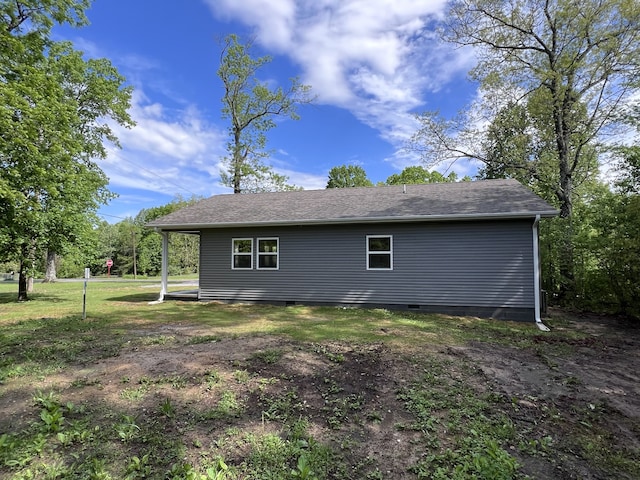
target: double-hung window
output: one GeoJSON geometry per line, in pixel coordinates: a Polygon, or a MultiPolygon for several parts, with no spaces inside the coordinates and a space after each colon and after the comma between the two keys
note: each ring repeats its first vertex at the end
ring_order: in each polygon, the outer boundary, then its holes
{"type": "Polygon", "coordinates": [[[250,238],[234,238],[232,241],[232,269],[253,269],[253,240],[250,238]]]}
{"type": "Polygon", "coordinates": [[[368,235],[366,238],[367,262],[367,270],[393,270],[393,240],[391,235],[368,235]]]}
{"type": "Polygon", "coordinates": [[[279,267],[279,238],[257,238],[257,268],[262,269],[277,270],[279,267]]]}

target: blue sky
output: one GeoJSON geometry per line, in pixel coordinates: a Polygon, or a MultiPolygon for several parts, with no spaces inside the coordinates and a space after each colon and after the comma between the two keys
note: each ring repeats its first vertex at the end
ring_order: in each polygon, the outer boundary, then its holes
{"type": "MultiPolygon", "coordinates": [[[[185,197],[231,192],[220,184],[219,173],[227,139],[227,124],[221,117],[222,84],[216,74],[220,56],[220,40],[232,32],[244,39],[254,38],[254,56],[271,55],[274,61],[260,72],[260,79],[275,85],[284,85],[294,76],[312,87],[317,102],[299,109],[300,121],[282,119],[268,134],[268,147],[273,153],[269,162],[292,183],[307,189],[325,188],[328,172],[334,165],[351,164],[363,166],[372,182],[382,181],[419,160],[403,150],[404,143],[418,127],[412,114],[425,110],[438,110],[447,117],[454,114],[476,97],[475,87],[465,76],[473,64],[472,52],[439,43],[434,26],[443,13],[445,0],[184,0],[177,2],[150,0],[95,0],[87,14],[92,25],[78,29],[63,27],[55,29],[56,38],[70,40],[89,57],[108,57],[135,89],[130,113],[138,125],[130,130],[116,128],[122,149],[110,148],[108,158],[99,164],[110,179],[110,189],[120,196],[99,211],[110,223],[136,214],[139,210],[168,203],[177,195],[185,197]]],[[[475,173],[462,164],[452,167],[460,175],[475,173]]]]}

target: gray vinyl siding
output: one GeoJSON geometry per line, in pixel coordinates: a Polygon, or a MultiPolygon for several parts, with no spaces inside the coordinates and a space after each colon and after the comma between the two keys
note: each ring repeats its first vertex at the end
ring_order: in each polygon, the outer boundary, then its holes
{"type": "Polygon", "coordinates": [[[525,312],[533,311],[534,303],[532,242],[532,220],[435,223],[371,224],[258,228],[210,229],[201,231],[200,299],[207,300],[283,302],[384,305],[447,311],[473,312],[473,307],[489,316],[498,316],[502,309],[525,312]],[[254,238],[254,268],[256,250],[255,239],[259,237],[279,237],[279,269],[275,271],[261,270],[231,270],[231,238],[254,238]],[[366,235],[393,235],[393,271],[367,271],[366,235]]]}

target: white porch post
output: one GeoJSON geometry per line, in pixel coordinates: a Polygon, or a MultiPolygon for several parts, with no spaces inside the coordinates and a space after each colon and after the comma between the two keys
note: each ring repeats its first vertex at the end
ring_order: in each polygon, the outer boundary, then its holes
{"type": "Polygon", "coordinates": [[[169,233],[163,231],[161,232],[162,238],[162,251],[161,274],[161,290],[160,294],[159,301],[163,301],[164,297],[167,292],[168,280],[169,258],[169,233]]]}

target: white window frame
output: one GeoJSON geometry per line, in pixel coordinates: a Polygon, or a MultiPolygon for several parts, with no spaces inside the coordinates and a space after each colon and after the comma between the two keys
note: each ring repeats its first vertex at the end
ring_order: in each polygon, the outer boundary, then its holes
{"type": "Polygon", "coordinates": [[[279,264],[280,266],[279,257],[280,248],[279,245],[279,237],[257,237],[256,240],[256,246],[257,258],[256,269],[261,270],[267,270],[272,271],[279,270],[279,264]],[[270,256],[274,255],[275,253],[276,259],[276,267],[260,267],[260,257],[269,255],[270,256]],[[276,252],[260,252],[260,241],[272,241],[274,240],[276,241],[276,252]]]}
{"type": "Polygon", "coordinates": [[[232,238],[232,249],[231,266],[232,270],[252,270],[254,266],[254,245],[253,238],[232,238]],[[235,252],[235,241],[249,241],[251,244],[251,248],[250,252],[235,252]],[[235,260],[236,256],[247,256],[247,254],[250,258],[250,267],[235,267],[235,260]]]}
{"type": "Polygon", "coordinates": [[[366,235],[366,266],[367,270],[376,271],[392,271],[394,262],[393,259],[393,235],[366,235]],[[384,254],[388,254],[390,261],[390,268],[379,268],[370,266],[370,255],[373,254],[379,255],[384,254]],[[376,238],[388,238],[390,243],[390,251],[372,251],[369,249],[370,245],[369,239],[375,239],[376,238]]]}

